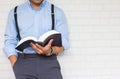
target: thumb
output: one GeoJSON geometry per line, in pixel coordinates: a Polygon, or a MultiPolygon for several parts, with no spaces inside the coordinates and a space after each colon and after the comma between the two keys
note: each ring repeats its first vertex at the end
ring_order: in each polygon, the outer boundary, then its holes
{"type": "Polygon", "coordinates": [[[51,46],[51,45],[53,41],[53,39],[51,39],[48,43],[47,45],[51,46]]]}

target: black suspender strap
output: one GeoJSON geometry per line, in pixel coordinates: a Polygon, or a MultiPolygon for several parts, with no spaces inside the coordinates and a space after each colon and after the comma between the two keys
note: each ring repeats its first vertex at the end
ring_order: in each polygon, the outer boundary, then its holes
{"type": "Polygon", "coordinates": [[[54,30],[55,21],[53,20],[55,19],[54,12],[54,6],[55,5],[51,4],[51,10],[52,22],[52,30],[54,30]]]}
{"type": "MultiPolygon", "coordinates": [[[[14,16],[16,28],[16,30],[18,34],[17,36],[20,42],[21,39],[19,30],[17,18],[17,5],[14,9],[14,16]]],[[[54,20],[54,16],[55,18],[54,13],[54,6],[55,5],[51,4],[51,11],[52,23],[52,30],[54,30],[55,21],[54,20]]]]}
{"type": "Polygon", "coordinates": [[[17,5],[14,9],[14,16],[16,28],[17,34],[18,32],[17,36],[20,42],[21,39],[19,29],[17,19],[17,5]]]}

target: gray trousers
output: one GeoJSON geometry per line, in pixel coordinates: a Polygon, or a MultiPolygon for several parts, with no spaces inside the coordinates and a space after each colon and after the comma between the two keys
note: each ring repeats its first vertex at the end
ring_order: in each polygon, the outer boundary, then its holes
{"type": "Polygon", "coordinates": [[[32,54],[27,55],[29,54],[27,54],[23,56],[20,54],[18,56],[18,60],[16,61],[14,65],[13,70],[15,74],[16,79],[63,79],[61,74],[59,62],[58,61],[56,55],[53,55],[49,57],[45,56],[42,56],[35,54],[36,55],[32,54]]]}

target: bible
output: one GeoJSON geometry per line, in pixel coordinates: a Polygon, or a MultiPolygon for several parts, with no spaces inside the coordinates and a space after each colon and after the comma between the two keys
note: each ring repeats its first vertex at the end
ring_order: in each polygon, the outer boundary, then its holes
{"type": "Polygon", "coordinates": [[[30,47],[30,42],[37,43],[42,46],[45,47],[43,46],[47,45],[50,40],[53,39],[52,46],[62,46],[62,40],[61,33],[54,30],[51,30],[47,32],[40,36],[39,39],[36,38],[32,36],[29,36],[24,38],[19,41],[16,47],[17,50],[22,52],[25,48],[30,47]]]}

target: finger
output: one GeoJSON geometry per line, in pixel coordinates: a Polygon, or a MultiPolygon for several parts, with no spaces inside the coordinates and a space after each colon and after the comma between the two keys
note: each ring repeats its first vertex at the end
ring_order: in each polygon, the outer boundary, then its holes
{"type": "Polygon", "coordinates": [[[44,48],[40,45],[36,43],[35,45],[40,49],[42,49],[44,48]]]}
{"type": "Polygon", "coordinates": [[[42,45],[37,44],[36,45],[40,50],[41,54],[44,54],[45,49],[46,51],[45,47],[40,46],[42,45]]]}
{"type": "Polygon", "coordinates": [[[35,44],[31,42],[30,45],[32,48],[36,48],[35,44]]]}
{"type": "Polygon", "coordinates": [[[39,54],[43,54],[43,51],[40,49],[35,51],[39,54]]]}
{"type": "Polygon", "coordinates": [[[53,39],[52,39],[48,42],[47,46],[50,46],[50,48],[53,41],[53,39]]]}
{"type": "Polygon", "coordinates": [[[30,43],[31,47],[36,50],[39,48],[35,45],[37,44],[31,43],[30,43]]]}
{"type": "Polygon", "coordinates": [[[39,54],[43,53],[44,52],[35,45],[37,44],[31,43],[30,44],[35,51],[39,54]]]}

